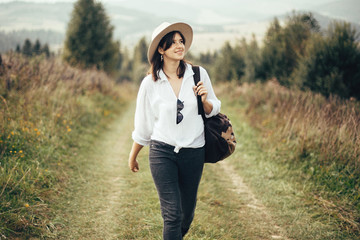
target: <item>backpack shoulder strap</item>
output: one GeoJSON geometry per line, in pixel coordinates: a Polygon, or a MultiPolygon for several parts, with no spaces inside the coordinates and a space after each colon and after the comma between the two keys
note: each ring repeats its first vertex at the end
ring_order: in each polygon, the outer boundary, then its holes
{"type": "MultiPolygon", "coordinates": [[[[201,96],[198,95],[197,97],[198,107],[198,114],[201,115],[205,123],[205,115],[203,105],[201,100],[201,96]]],[[[196,86],[197,84],[200,80],[200,71],[199,66],[195,66],[196,65],[192,66],[192,67],[194,74],[194,82],[196,86]]]]}

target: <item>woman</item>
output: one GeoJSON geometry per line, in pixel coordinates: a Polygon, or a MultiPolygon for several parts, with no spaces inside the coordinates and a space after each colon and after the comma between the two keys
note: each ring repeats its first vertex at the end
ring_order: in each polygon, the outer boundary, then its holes
{"type": "Polygon", "coordinates": [[[196,95],[200,95],[207,118],[219,114],[221,104],[215,95],[208,75],[205,69],[200,67],[201,81],[195,87],[192,66],[184,61],[184,57],[192,43],[193,33],[192,28],[186,23],[163,23],[154,30],[148,52],[148,60],[151,66],[149,75],[144,78],[139,89],[135,115],[135,128],[132,135],[134,142],[129,157],[129,167],[134,172],[139,171],[139,165],[136,158],[143,146],[150,145],[149,159],[152,176],[158,192],[164,225],[163,236],[165,240],[174,240],[181,239],[187,232],[193,219],[196,203],[197,192],[202,173],[204,162],[204,125],[202,117],[198,114],[197,99],[196,95]]]}

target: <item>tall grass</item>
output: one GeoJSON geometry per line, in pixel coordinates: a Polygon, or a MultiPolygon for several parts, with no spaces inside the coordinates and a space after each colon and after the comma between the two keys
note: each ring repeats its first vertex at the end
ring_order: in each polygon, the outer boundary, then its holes
{"type": "MultiPolygon", "coordinates": [[[[327,98],[317,94],[295,90],[290,90],[281,86],[273,81],[263,84],[245,84],[241,86],[231,86],[232,99],[242,106],[250,123],[261,131],[263,135],[263,144],[269,146],[274,156],[271,160],[277,161],[281,164],[286,164],[298,174],[300,179],[314,182],[313,197],[316,203],[328,209],[330,215],[338,217],[344,223],[343,228],[350,228],[360,233],[360,103],[353,99],[343,100],[335,96],[327,98]]],[[[229,85],[222,90],[228,89],[229,85]]]]}
{"type": "Polygon", "coordinates": [[[46,59],[44,57],[28,58],[19,55],[11,54],[3,57],[3,64],[0,68],[0,115],[0,202],[0,238],[8,236],[40,236],[45,229],[51,230],[54,226],[48,221],[49,217],[49,202],[57,193],[61,187],[61,183],[66,181],[66,170],[71,164],[68,159],[72,156],[77,154],[78,149],[87,140],[86,136],[96,134],[104,123],[120,112],[131,96],[129,86],[118,86],[105,73],[94,70],[79,70],[64,64],[58,58],[46,59]]]}

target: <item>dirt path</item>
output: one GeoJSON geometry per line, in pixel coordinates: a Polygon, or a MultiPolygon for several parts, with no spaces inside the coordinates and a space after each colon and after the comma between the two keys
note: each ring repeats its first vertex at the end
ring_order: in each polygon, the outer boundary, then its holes
{"type": "Polygon", "coordinates": [[[228,176],[231,180],[233,187],[233,189],[239,196],[243,201],[243,206],[246,206],[243,211],[243,214],[248,217],[251,215],[255,215],[254,218],[262,217],[259,219],[257,227],[258,229],[262,224],[264,228],[270,229],[268,236],[268,239],[288,239],[286,236],[286,231],[275,223],[271,215],[264,205],[261,202],[254,194],[250,188],[245,184],[243,178],[234,171],[232,166],[230,165],[228,161],[223,161],[217,164],[226,172],[228,176]]]}
{"type": "Polygon", "coordinates": [[[118,215],[121,211],[122,194],[121,189],[125,187],[124,179],[121,176],[121,168],[127,167],[127,159],[129,148],[129,144],[133,123],[132,118],[134,106],[132,104],[122,116],[111,125],[105,135],[98,139],[97,144],[80,159],[84,164],[77,170],[78,174],[74,178],[66,196],[67,201],[60,207],[59,212],[60,221],[64,221],[64,227],[55,238],[72,239],[116,239],[117,228],[122,224],[118,222],[118,215]]]}
{"type": "MultiPolygon", "coordinates": [[[[132,143],[131,134],[133,123],[134,103],[124,113],[121,118],[113,123],[102,137],[98,139],[97,144],[89,151],[78,158],[82,163],[76,171],[64,199],[58,207],[58,224],[62,226],[60,230],[55,233],[55,239],[161,239],[161,220],[157,198],[146,161],[147,156],[143,156],[140,168],[141,172],[134,175],[127,168],[127,162],[128,152],[132,143]],[[145,211],[151,214],[144,213],[136,215],[133,211],[145,211]],[[134,231],[144,231],[141,235],[134,231]],[[144,233],[145,229],[150,233],[144,233]]],[[[229,162],[225,161],[217,166],[216,170],[227,174],[231,186],[219,191],[226,191],[231,188],[235,193],[231,193],[235,197],[235,208],[241,209],[230,213],[243,227],[237,230],[242,237],[234,237],[225,239],[286,239],[284,230],[277,226],[267,210],[240,177],[232,168],[229,162]],[[251,223],[256,222],[256,226],[247,222],[252,219],[251,223]],[[263,233],[252,234],[259,231],[263,233]]],[[[197,226],[187,239],[224,239],[206,235],[206,226],[197,226]]],[[[197,215],[198,222],[205,222],[208,217],[200,211],[197,215]]],[[[220,198],[224,195],[220,192],[216,195],[220,198]]],[[[220,221],[226,221],[226,216],[224,216],[220,221]]],[[[206,192],[202,195],[214,194],[206,192]]],[[[146,155],[146,150],[141,153],[146,155]]],[[[215,231],[218,226],[213,226],[215,231]]],[[[209,209],[205,204],[204,208],[209,209]]],[[[204,187],[202,191],[207,191],[204,187]]]]}

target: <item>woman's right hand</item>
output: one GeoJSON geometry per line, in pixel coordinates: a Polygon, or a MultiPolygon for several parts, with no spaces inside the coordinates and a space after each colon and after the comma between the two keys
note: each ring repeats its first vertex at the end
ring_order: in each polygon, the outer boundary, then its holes
{"type": "Polygon", "coordinates": [[[134,172],[138,172],[139,170],[139,165],[137,160],[129,159],[129,166],[131,171],[134,172]]]}
{"type": "Polygon", "coordinates": [[[128,163],[129,167],[132,172],[138,172],[139,170],[139,165],[137,160],[137,156],[140,151],[143,147],[143,146],[135,142],[133,142],[132,148],[130,152],[129,157],[128,163]]]}

